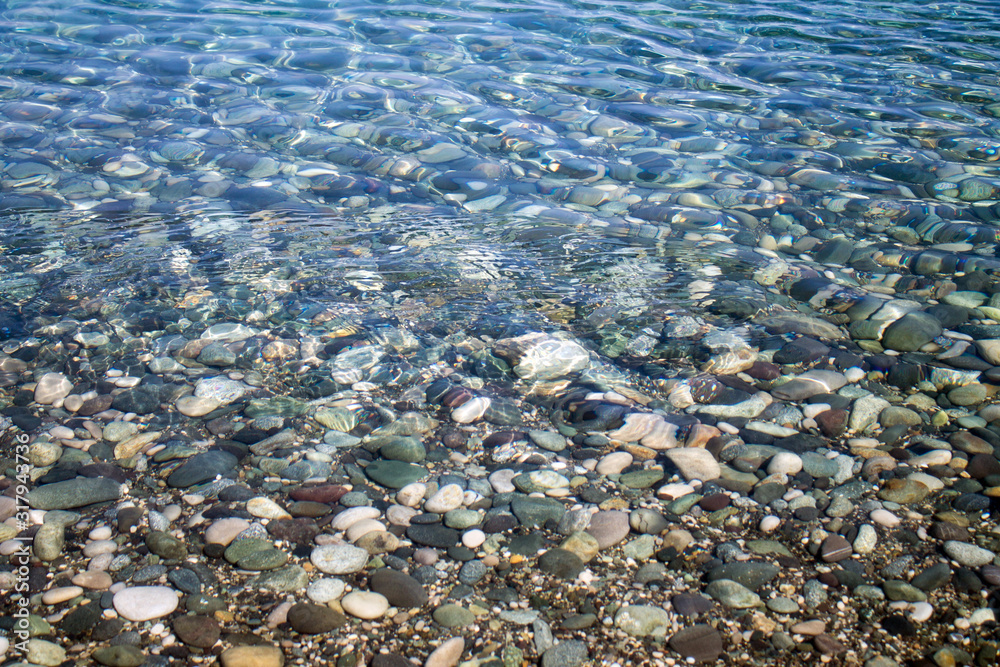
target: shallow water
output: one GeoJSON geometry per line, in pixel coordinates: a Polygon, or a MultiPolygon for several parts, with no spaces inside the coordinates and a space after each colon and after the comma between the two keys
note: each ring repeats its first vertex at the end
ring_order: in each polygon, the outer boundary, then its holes
{"type": "Polygon", "coordinates": [[[0,130],[4,332],[16,329],[63,297],[141,298],[153,288],[182,296],[187,289],[276,282],[307,299],[347,300],[378,316],[425,316],[449,320],[517,314],[553,326],[582,321],[602,306],[634,339],[648,314],[705,313],[718,294],[744,288],[753,308],[783,302],[754,271],[774,260],[754,247],[777,248],[794,265],[775,268],[778,274],[799,274],[819,243],[842,236],[869,253],[832,277],[848,284],[883,281],[885,273],[994,269],[999,190],[998,149],[1000,22],[991,2],[629,2],[608,6],[577,2],[488,3],[384,2],[31,2],[0,4],[0,130]],[[947,244],[917,268],[918,253],[936,242],[947,244]]]}

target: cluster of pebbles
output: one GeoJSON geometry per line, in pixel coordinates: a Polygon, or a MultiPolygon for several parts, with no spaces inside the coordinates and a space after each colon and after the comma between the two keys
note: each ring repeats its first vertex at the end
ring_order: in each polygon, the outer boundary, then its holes
{"type": "MultiPolygon", "coordinates": [[[[14,2],[0,31],[0,144],[0,235],[0,657],[6,665],[146,665],[446,667],[823,663],[873,667],[997,665],[1000,582],[1000,289],[996,226],[1000,217],[995,95],[995,73],[977,70],[983,44],[964,44],[962,68],[912,76],[914,62],[893,70],[894,54],[834,74],[792,67],[780,41],[740,31],[728,43],[687,28],[638,36],[607,27],[583,50],[579,23],[557,16],[510,14],[428,30],[443,14],[400,17],[368,7],[273,11],[265,21],[215,11],[179,34],[169,11],[138,17],[125,6],[105,6],[93,25],[78,25],[79,10],[14,2]],[[890,113],[857,91],[883,89],[890,77],[914,110],[890,113]],[[19,516],[17,447],[25,442],[30,469],[27,516],[19,516]],[[708,52],[730,53],[718,72],[705,71],[708,52]]],[[[816,15],[810,29],[874,52],[899,26],[850,34],[836,17],[816,15]]]]}
{"type": "Polygon", "coordinates": [[[66,298],[25,321],[26,335],[6,337],[0,358],[0,417],[4,446],[0,502],[0,587],[11,604],[28,595],[30,640],[18,649],[14,616],[4,616],[0,645],[11,664],[60,665],[70,661],[122,666],[212,663],[229,667],[285,664],[476,666],[717,663],[733,664],[992,665],[997,661],[996,612],[1000,604],[1000,530],[991,516],[1000,497],[1000,406],[993,403],[1000,369],[1000,327],[992,318],[997,279],[979,271],[941,279],[896,276],[897,292],[884,283],[856,287],[804,262],[775,276],[783,255],[764,249],[750,269],[758,287],[690,280],[691,297],[706,305],[702,314],[655,314],[580,305],[577,326],[527,326],[516,321],[366,323],[366,300],[380,289],[369,275],[366,292],[344,284],[343,302],[309,307],[243,286],[190,287],[185,294],[134,301],[66,298]],[[27,434],[31,477],[27,525],[16,520],[14,443],[27,434]],[[31,542],[28,592],[17,592],[16,558],[21,541],[31,542]],[[763,294],[800,309],[747,307],[763,294]]]}

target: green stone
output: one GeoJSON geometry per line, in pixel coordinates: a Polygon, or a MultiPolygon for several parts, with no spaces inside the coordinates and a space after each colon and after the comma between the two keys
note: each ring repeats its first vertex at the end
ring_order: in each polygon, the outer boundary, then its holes
{"type": "Polygon", "coordinates": [[[637,489],[644,489],[649,488],[661,481],[664,477],[664,471],[655,468],[651,468],[623,474],[619,477],[618,483],[626,488],[637,489]]]}
{"type": "Polygon", "coordinates": [[[417,439],[412,437],[394,436],[386,436],[370,439],[369,444],[378,444],[380,454],[383,458],[411,463],[420,463],[426,459],[426,447],[417,439]]]}
{"type": "Polygon", "coordinates": [[[455,604],[446,604],[435,609],[432,616],[435,622],[446,628],[465,627],[471,625],[475,622],[475,617],[472,612],[467,609],[455,604]]]}
{"type": "Polygon", "coordinates": [[[100,664],[110,667],[138,667],[146,661],[146,656],[138,648],[128,645],[118,645],[99,648],[92,655],[93,659],[100,664]]]}
{"type": "Polygon", "coordinates": [[[247,583],[248,589],[256,589],[274,592],[294,592],[303,590],[308,586],[309,580],[308,573],[299,565],[288,565],[281,568],[262,572],[250,579],[247,583]]]}
{"type": "Polygon", "coordinates": [[[252,571],[256,571],[273,570],[286,564],[289,558],[287,554],[279,549],[273,547],[269,549],[252,553],[238,560],[236,564],[242,569],[252,571]]]}
{"type": "Polygon", "coordinates": [[[181,560],[187,557],[188,553],[186,546],[180,541],[167,533],[158,531],[155,531],[148,534],[145,539],[146,545],[151,552],[167,560],[181,560]]]}
{"type": "Polygon", "coordinates": [[[421,466],[400,461],[384,460],[378,460],[369,464],[364,470],[367,477],[379,485],[393,489],[399,489],[411,483],[417,482],[427,476],[428,470],[421,466]]]}
{"type": "Polygon", "coordinates": [[[224,553],[224,558],[229,562],[233,564],[237,564],[242,560],[247,558],[256,553],[266,551],[274,548],[274,546],[270,541],[259,538],[248,538],[246,539],[238,539],[232,542],[226,549],[224,553]]]}

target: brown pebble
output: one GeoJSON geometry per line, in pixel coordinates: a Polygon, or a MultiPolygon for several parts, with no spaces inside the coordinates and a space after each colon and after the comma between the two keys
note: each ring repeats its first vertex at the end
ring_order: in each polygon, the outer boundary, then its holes
{"type": "Polygon", "coordinates": [[[324,484],[324,485],[300,487],[291,491],[289,495],[293,500],[300,501],[305,501],[330,504],[338,501],[350,490],[343,486],[332,484],[324,484]]]}

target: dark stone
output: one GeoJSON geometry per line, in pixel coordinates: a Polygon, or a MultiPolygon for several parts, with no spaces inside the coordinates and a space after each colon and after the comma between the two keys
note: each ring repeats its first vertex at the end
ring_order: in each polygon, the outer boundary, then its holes
{"type": "Polygon", "coordinates": [[[779,364],[809,364],[830,353],[830,347],[816,340],[806,337],[801,337],[787,344],[775,353],[773,357],[773,362],[779,364]]]}
{"type": "Polygon", "coordinates": [[[583,570],[585,566],[584,562],[575,554],[562,548],[554,548],[544,553],[538,560],[538,569],[551,575],[565,579],[572,580],[576,578],[583,570]]]}
{"type": "Polygon", "coordinates": [[[78,637],[84,635],[92,629],[102,618],[102,611],[101,605],[94,603],[78,606],[68,613],[62,620],[59,626],[61,632],[70,637],[78,637]]]}
{"type": "Polygon", "coordinates": [[[186,644],[200,648],[210,648],[217,642],[221,635],[221,629],[219,624],[214,618],[207,616],[189,615],[177,617],[173,621],[173,629],[180,640],[186,644]]]}
{"type": "Polygon", "coordinates": [[[167,480],[168,487],[177,488],[187,488],[203,482],[213,480],[218,476],[223,476],[234,471],[238,463],[237,457],[227,452],[219,450],[210,450],[193,456],[172,472],[167,480]]]}
{"type": "Polygon", "coordinates": [[[410,608],[423,606],[428,600],[428,594],[422,585],[414,578],[404,573],[386,568],[375,570],[371,577],[369,585],[372,591],[379,593],[386,597],[391,605],[397,607],[410,608]]]}
{"type": "Polygon", "coordinates": [[[735,562],[717,566],[711,569],[708,574],[708,581],[715,581],[721,579],[731,579],[754,591],[758,590],[778,576],[780,568],[769,563],[753,562],[735,562]]]}
{"type": "Polygon", "coordinates": [[[448,548],[460,542],[461,534],[458,530],[451,529],[439,524],[419,525],[410,525],[406,531],[407,537],[413,542],[420,545],[438,548],[448,548]]]}
{"type": "Polygon", "coordinates": [[[671,597],[671,602],[675,611],[682,616],[687,617],[692,617],[710,611],[713,605],[712,600],[700,594],[679,594],[671,597]]]}
{"type": "Polygon", "coordinates": [[[951,578],[951,567],[946,563],[937,563],[918,574],[912,579],[910,584],[923,591],[928,592],[938,589],[947,584],[951,578]]]}
{"type": "Polygon", "coordinates": [[[324,485],[301,487],[292,490],[288,495],[294,500],[330,504],[338,502],[348,491],[346,487],[334,484],[324,484],[324,485]]]}
{"type": "Polygon", "coordinates": [[[975,454],[969,461],[966,468],[966,472],[974,479],[983,479],[991,475],[996,475],[1000,474],[1000,462],[991,454],[975,454]]]}
{"type": "Polygon", "coordinates": [[[723,642],[721,634],[711,626],[706,624],[698,624],[687,628],[683,629],[673,635],[669,641],[669,647],[687,659],[692,659],[696,662],[715,662],[721,655],[723,651],[723,642]]]}
{"type": "Polygon", "coordinates": [[[285,541],[294,544],[310,544],[321,529],[312,518],[294,518],[292,519],[272,519],[267,526],[267,532],[276,539],[285,541]]]}
{"type": "Polygon", "coordinates": [[[970,534],[967,529],[959,525],[944,521],[936,521],[931,526],[929,532],[931,536],[942,541],[947,541],[952,540],[966,542],[970,541],[970,534]]]}
{"type": "Polygon", "coordinates": [[[111,405],[114,409],[124,412],[133,412],[141,415],[150,414],[158,410],[160,402],[160,391],[158,387],[140,386],[124,391],[113,398],[111,405]]]}
{"type": "Polygon", "coordinates": [[[302,634],[316,634],[325,633],[346,625],[347,619],[341,614],[326,606],[307,603],[297,603],[290,608],[286,619],[293,630],[302,634]]]}

